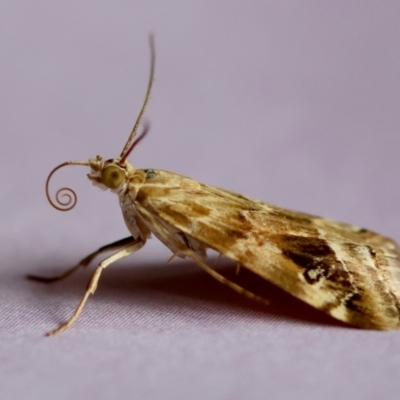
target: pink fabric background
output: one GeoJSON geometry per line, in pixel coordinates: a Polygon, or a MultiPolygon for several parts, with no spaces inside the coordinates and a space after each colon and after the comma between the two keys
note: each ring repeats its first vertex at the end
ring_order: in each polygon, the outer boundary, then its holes
{"type": "Polygon", "coordinates": [[[105,271],[97,292],[71,330],[49,339],[42,335],[69,316],[82,295],[91,271],[80,272],[67,281],[47,286],[23,280],[26,273],[54,273],[62,271],[96,248],[127,235],[116,197],[92,187],[82,166],[63,170],[54,179],[54,188],[71,184],[79,195],[78,206],[70,213],[60,213],[49,207],[44,196],[44,181],[50,169],[61,162],[102,154],[108,158],[118,155],[129,133],[144,96],[149,66],[148,32],[155,32],[157,52],[156,81],[147,117],[151,122],[151,133],[130,158],[136,166],[168,169],[279,205],[369,227],[400,240],[399,200],[400,138],[400,3],[392,1],[240,1],[35,1],[3,0],[0,5],[1,103],[1,155],[0,376],[1,399],[262,399],[397,399],[400,392],[400,332],[373,332],[349,328],[319,313],[244,272],[240,282],[263,293],[273,304],[265,309],[219,285],[187,261],[165,265],[170,253],[153,238],[141,252],[105,271]]]}

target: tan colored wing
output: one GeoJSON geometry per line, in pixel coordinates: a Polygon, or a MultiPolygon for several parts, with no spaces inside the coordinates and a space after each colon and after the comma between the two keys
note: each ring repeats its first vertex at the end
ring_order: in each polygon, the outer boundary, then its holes
{"type": "Polygon", "coordinates": [[[199,183],[191,179],[165,171],[158,170],[141,188],[136,199],[139,213],[141,206],[148,212],[198,241],[238,262],[252,271],[313,306],[341,320],[364,328],[377,329],[400,329],[400,271],[398,261],[399,248],[391,239],[354,226],[287,210],[227,191],[199,183]]]}

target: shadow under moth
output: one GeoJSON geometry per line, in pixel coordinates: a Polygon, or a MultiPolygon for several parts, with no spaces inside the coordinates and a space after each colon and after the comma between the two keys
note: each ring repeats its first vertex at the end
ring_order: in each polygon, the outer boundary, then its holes
{"type": "Polygon", "coordinates": [[[138,128],[148,103],[154,76],[155,60],[154,40],[150,36],[151,61],[150,76],[144,103],[129,137],[119,157],[105,160],[101,155],[86,161],[69,161],[61,164],[52,170],[46,181],[46,194],[49,201],[56,209],[66,211],[74,207],[77,199],[75,192],[69,188],[58,189],[53,202],[49,193],[49,183],[52,176],[58,169],[67,165],[82,165],[90,167],[89,180],[95,185],[110,190],[118,196],[124,219],[131,236],[100,248],[60,276],[49,278],[34,276],[28,278],[45,282],[52,282],[65,278],[80,268],[86,266],[99,254],[109,251],[115,252],[100,262],[90,280],[83,298],[69,320],[47,334],[52,335],[65,330],[78,318],[89,296],[95,292],[102,270],[114,262],[130,255],[141,249],[152,234],[172,251],[173,256],[191,259],[213,277],[245,296],[267,303],[267,301],[222,276],[207,264],[206,251],[212,249],[274,284],[292,295],[340,320],[362,328],[385,330],[400,328],[400,289],[399,248],[393,240],[362,228],[302,213],[291,211],[222,189],[200,183],[190,178],[163,170],[134,168],[126,158],[148,132],[148,124],[144,126],[143,132],[135,139],[138,128]]]}

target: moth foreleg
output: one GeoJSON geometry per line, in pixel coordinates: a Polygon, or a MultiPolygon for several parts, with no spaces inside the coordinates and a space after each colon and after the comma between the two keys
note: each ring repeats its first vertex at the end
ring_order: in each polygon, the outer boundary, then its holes
{"type": "Polygon", "coordinates": [[[52,277],[46,277],[34,275],[27,275],[27,279],[33,280],[45,283],[50,283],[65,279],[79,269],[88,266],[94,258],[103,253],[106,252],[119,249],[122,247],[135,242],[132,236],[125,238],[101,247],[96,251],[90,254],[84,258],[77,264],[60,275],[52,277]]]}
{"type": "Polygon", "coordinates": [[[47,333],[46,335],[49,336],[59,333],[65,330],[73,324],[79,316],[89,296],[95,292],[102,270],[104,269],[109,265],[138,251],[146,242],[142,239],[138,239],[139,241],[129,244],[112,255],[101,261],[91,278],[88,284],[84,295],[79,304],[75,310],[73,314],[66,322],[62,324],[57,328],[47,333]]]}
{"type": "Polygon", "coordinates": [[[262,297],[257,295],[252,292],[245,289],[239,285],[231,281],[220,274],[211,268],[199,257],[198,257],[196,253],[189,249],[185,251],[187,256],[191,258],[194,262],[214,278],[220,282],[226,285],[237,292],[253,300],[255,300],[265,305],[269,305],[269,301],[262,297]]]}

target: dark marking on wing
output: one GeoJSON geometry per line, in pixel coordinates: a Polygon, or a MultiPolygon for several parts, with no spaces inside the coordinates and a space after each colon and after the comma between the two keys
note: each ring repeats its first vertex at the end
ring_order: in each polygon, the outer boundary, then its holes
{"type": "Polygon", "coordinates": [[[375,250],[370,246],[367,246],[369,252],[371,256],[375,263],[375,265],[377,265],[376,260],[377,255],[375,250]]]}
{"type": "Polygon", "coordinates": [[[146,175],[146,179],[151,179],[158,175],[158,172],[156,170],[152,169],[145,169],[143,170],[146,175]]]}
{"type": "Polygon", "coordinates": [[[323,278],[336,284],[340,284],[343,288],[351,286],[348,274],[343,268],[342,264],[336,257],[335,253],[324,239],[316,238],[293,236],[295,235],[282,235],[280,241],[283,255],[287,257],[304,270],[303,275],[307,282],[311,284],[315,284],[323,278]]]}
{"type": "Polygon", "coordinates": [[[235,229],[229,229],[229,228],[225,230],[225,233],[232,238],[239,239],[245,239],[247,238],[247,234],[244,231],[235,229]]]}
{"type": "Polygon", "coordinates": [[[248,223],[247,219],[246,218],[240,210],[237,214],[237,218],[239,222],[244,224],[248,223]]]}
{"type": "Polygon", "coordinates": [[[350,298],[347,299],[344,304],[349,310],[356,311],[360,311],[360,305],[361,305],[363,301],[362,297],[360,293],[353,293],[350,298]]]}

